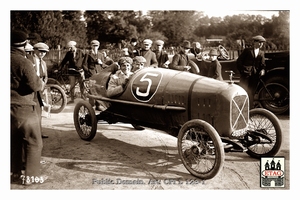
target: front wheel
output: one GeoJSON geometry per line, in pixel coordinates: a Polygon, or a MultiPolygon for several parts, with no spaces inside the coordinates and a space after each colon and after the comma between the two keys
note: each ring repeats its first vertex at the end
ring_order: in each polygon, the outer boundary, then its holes
{"type": "Polygon", "coordinates": [[[53,113],[59,113],[63,111],[67,104],[67,97],[64,91],[59,85],[54,84],[50,84],[46,86],[49,87],[48,94],[48,98],[50,95],[50,102],[51,108],[50,112],[53,113]]]}
{"type": "Polygon", "coordinates": [[[203,180],[212,178],[216,176],[221,170],[223,168],[225,156],[223,147],[222,142],[216,130],[208,123],[204,121],[198,119],[194,119],[185,123],[180,130],[178,136],[178,149],[180,157],[186,169],[193,175],[203,180]]]}
{"type": "Polygon", "coordinates": [[[89,102],[84,100],[80,100],[75,106],[74,110],[73,117],[75,128],[80,138],[84,140],[88,141],[92,140],[95,136],[97,129],[97,120],[94,109],[93,108],[89,102]]]}
{"type": "Polygon", "coordinates": [[[253,131],[258,131],[268,137],[260,137],[260,142],[259,142],[248,147],[248,149],[247,154],[251,156],[251,157],[258,158],[265,156],[275,156],[279,151],[281,146],[282,140],[282,131],[281,126],[279,120],[274,114],[269,111],[265,109],[259,108],[255,108],[257,109],[250,110],[249,117],[249,119],[248,130],[253,131]],[[271,141],[265,139],[269,137],[271,141]]]}

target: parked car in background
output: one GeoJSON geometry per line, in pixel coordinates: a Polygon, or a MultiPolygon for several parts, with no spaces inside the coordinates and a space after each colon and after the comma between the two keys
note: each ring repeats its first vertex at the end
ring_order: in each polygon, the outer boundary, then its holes
{"type": "MultiPolygon", "coordinates": [[[[290,66],[290,55],[289,51],[279,51],[277,52],[265,52],[266,64],[266,72],[265,76],[263,76],[258,84],[254,98],[256,106],[265,108],[271,111],[276,114],[281,114],[285,113],[289,111],[289,100],[290,66]]],[[[228,82],[233,81],[237,84],[239,84],[240,74],[237,68],[237,56],[231,60],[229,55],[227,59],[220,56],[219,60],[222,66],[222,74],[224,81],[228,82]]],[[[210,62],[205,54],[206,51],[204,51],[203,59],[197,59],[194,55],[190,54],[189,56],[191,61],[197,65],[199,69],[199,75],[203,75],[206,76],[207,72],[208,63],[210,62]]],[[[224,47],[220,45],[219,51],[224,53],[224,47]]],[[[229,53],[228,52],[225,48],[225,53],[229,53]]]]}

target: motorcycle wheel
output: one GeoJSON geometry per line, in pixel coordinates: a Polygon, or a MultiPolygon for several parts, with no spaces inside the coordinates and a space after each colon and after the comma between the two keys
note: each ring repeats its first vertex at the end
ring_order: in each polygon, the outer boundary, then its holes
{"type": "Polygon", "coordinates": [[[91,140],[95,137],[97,129],[97,120],[94,109],[93,108],[89,102],[84,100],[81,100],[75,105],[74,110],[73,117],[75,128],[79,136],[82,140],[90,141],[91,140]]]}
{"type": "Polygon", "coordinates": [[[210,179],[216,176],[221,170],[223,168],[225,156],[224,150],[221,139],[218,134],[216,130],[208,123],[204,121],[198,119],[194,119],[185,123],[180,130],[178,136],[178,144],[177,144],[180,157],[186,169],[193,175],[203,180],[210,179]]]}
{"type": "Polygon", "coordinates": [[[281,146],[282,140],[282,129],[278,118],[271,112],[265,109],[261,108],[256,108],[252,110],[251,109],[249,115],[249,119],[248,130],[254,131],[259,130],[265,130],[263,131],[270,139],[271,137],[272,142],[271,143],[267,143],[263,141],[260,143],[254,144],[248,147],[248,149],[247,154],[251,156],[251,157],[258,158],[265,156],[275,156],[279,151],[281,146]]]}

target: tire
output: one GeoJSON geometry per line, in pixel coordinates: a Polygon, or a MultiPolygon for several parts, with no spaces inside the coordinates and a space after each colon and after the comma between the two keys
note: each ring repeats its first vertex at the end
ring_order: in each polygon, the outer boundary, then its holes
{"type": "Polygon", "coordinates": [[[248,149],[247,154],[255,158],[266,157],[264,156],[270,157],[275,156],[279,151],[281,146],[282,140],[282,129],[278,118],[271,112],[265,109],[261,108],[255,108],[257,109],[250,110],[249,116],[249,120],[248,129],[253,131],[258,130],[265,130],[266,135],[273,140],[272,141],[271,143],[259,143],[249,146],[248,149]]]}
{"type": "Polygon", "coordinates": [[[75,105],[74,110],[73,117],[75,128],[79,136],[82,140],[90,141],[91,140],[95,137],[97,129],[97,119],[94,110],[89,102],[84,100],[81,100],[75,105]]]}
{"type": "Polygon", "coordinates": [[[46,86],[50,88],[50,90],[48,96],[49,98],[50,96],[50,102],[51,108],[50,113],[58,113],[62,112],[65,108],[67,104],[67,97],[64,91],[59,85],[54,84],[50,84],[46,86]]]}
{"type": "Polygon", "coordinates": [[[189,60],[188,66],[192,67],[191,68],[189,71],[192,73],[196,74],[200,74],[200,72],[199,68],[195,62],[191,60],[189,60]]]}
{"type": "Polygon", "coordinates": [[[289,91],[287,87],[283,84],[279,82],[270,82],[265,84],[265,87],[261,87],[258,93],[259,101],[262,107],[274,113],[275,114],[281,114],[286,113],[289,109],[289,91]]]}
{"type": "Polygon", "coordinates": [[[203,180],[210,179],[214,177],[222,170],[224,163],[225,155],[224,150],[221,139],[216,130],[208,123],[204,121],[198,119],[194,119],[185,123],[180,130],[178,136],[178,144],[177,144],[180,157],[186,169],[193,175],[203,180]]]}

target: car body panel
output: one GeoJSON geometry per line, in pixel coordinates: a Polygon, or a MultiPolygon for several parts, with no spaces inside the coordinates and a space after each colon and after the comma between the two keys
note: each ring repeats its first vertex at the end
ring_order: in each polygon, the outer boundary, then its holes
{"type": "Polygon", "coordinates": [[[167,131],[173,129],[178,130],[183,124],[192,119],[202,119],[213,125],[221,136],[231,137],[232,131],[243,129],[247,127],[249,111],[248,104],[248,97],[246,93],[242,88],[235,84],[231,84],[191,73],[168,69],[158,68],[144,68],[133,74],[124,91],[122,94],[113,98],[107,98],[106,92],[110,71],[104,71],[92,77],[93,84],[91,84],[91,98],[107,102],[111,105],[108,110],[119,116],[125,116],[133,122],[150,127],[167,131]]]}

